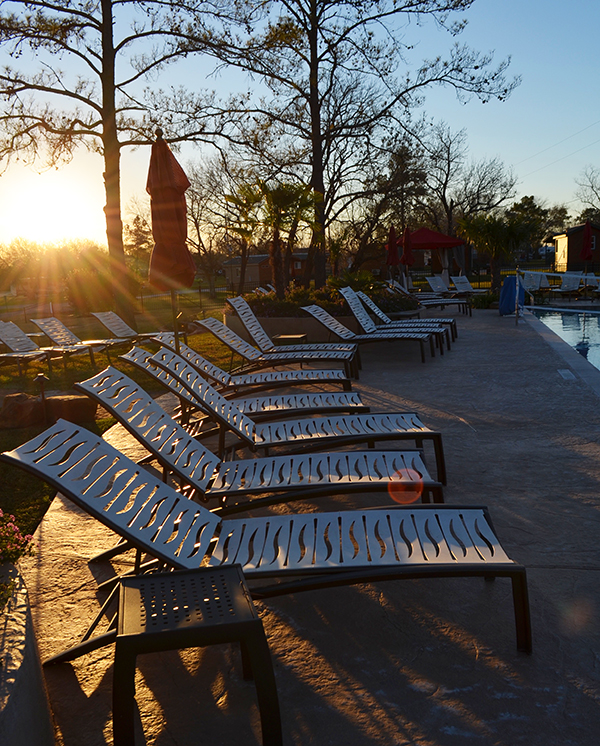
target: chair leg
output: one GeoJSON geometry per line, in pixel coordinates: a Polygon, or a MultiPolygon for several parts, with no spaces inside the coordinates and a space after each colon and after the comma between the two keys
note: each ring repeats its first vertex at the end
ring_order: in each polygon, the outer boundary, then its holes
{"type": "Polygon", "coordinates": [[[117,640],[114,660],[113,675],[113,736],[114,746],[133,746],[135,730],[134,725],[135,703],[135,679],[136,655],[129,652],[126,645],[117,640]]]}
{"type": "Polygon", "coordinates": [[[525,567],[515,572],[511,577],[514,609],[517,641],[517,646],[518,650],[529,654],[532,652],[532,642],[531,625],[526,574],[525,567]]]}
{"type": "Polygon", "coordinates": [[[243,642],[250,665],[254,679],[260,714],[263,746],[282,746],[281,720],[275,678],[272,666],[271,657],[266,638],[261,624],[260,626],[256,625],[255,631],[251,634],[247,644],[243,642]]]}

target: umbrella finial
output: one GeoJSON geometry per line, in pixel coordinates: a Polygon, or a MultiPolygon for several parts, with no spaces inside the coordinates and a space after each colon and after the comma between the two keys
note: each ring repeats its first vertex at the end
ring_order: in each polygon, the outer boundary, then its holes
{"type": "Polygon", "coordinates": [[[157,140],[157,141],[163,139],[163,130],[159,127],[156,128],[155,133],[157,140]]]}

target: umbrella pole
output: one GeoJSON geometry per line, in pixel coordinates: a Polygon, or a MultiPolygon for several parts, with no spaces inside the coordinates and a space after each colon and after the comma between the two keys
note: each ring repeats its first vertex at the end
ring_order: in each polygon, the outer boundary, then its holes
{"type": "Polygon", "coordinates": [[[175,289],[171,289],[171,301],[173,324],[175,347],[176,354],[180,356],[180,347],[178,329],[178,300],[177,295],[175,289]]]}

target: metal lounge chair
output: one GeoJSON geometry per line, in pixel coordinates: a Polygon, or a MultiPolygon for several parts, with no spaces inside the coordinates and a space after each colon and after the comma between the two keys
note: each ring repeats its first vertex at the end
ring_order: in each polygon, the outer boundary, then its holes
{"type": "Polygon", "coordinates": [[[112,345],[130,341],[125,339],[95,340],[81,340],[57,318],[53,317],[49,317],[41,319],[30,319],[55,345],[63,347],[78,347],[88,351],[91,363],[95,368],[94,351],[100,351],[107,350],[107,354],[112,345]]]}
{"type": "Polygon", "coordinates": [[[290,345],[282,345],[276,346],[266,332],[246,300],[242,296],[234,298],[227,298],[226,302],[234,309],[254,344],[263,352],[308,351],[321,351],[342,350],[357,353],[357,345],[350,343],[317,343],[290,345]]]}
{"type": "Polygon", "coordinates": [[[560,287],[550,287],[550,294],[567,295],[570,301],[573,295],[573,294],[578,295],[583,277],[582,273],[563,273],[560,287]]]}
{"type": "MultiPolygon", "coordinates": [[[[268,371],[236,375],[228,373],[209,361],[187,345],[180,343],[180,355],[184,358],[203,375],[214,383],[215,387],[226,396],[239,393],[240,390],[247,389],[253,390],[270,389],[282,386],[336,384],[340,383],[345,391],[351,391],[352,387],[351,379],[347,378],[342,369],[311,369],[268,371]]],[[[162,332],[153,337],[154,341],[173,350],[175,349],[175,341],[173,332],[162,332]]]]}
{"type": "Polygon", "coordinates": [[[425,363],[425,343],[429,341],[431,356],[435,356],[434,346],[435,342],[434,337],[431,332],[404,331],[397,331],[393,333],[376,331],[368,334],[356,334],[322,308],[314,304],[301,308],[321,322],[330,333],[343,339],[361,344],[385,341],[391,342],[396,341],[414,341],[419,342],[422,362],[425,363]]]}
{"type": "Polygon", "coordinates": [[[412,319],[392,320],[364,291],[359,291],[355,293],[365,307],[373,313],[376,317],[380,319],[383,323],[380,329],[385,328],[406,327],[419,326],[420,323],[426,324],[430,323],[449,327],[452,341],[457,338],[458,334],[456,319],[452,317],[436,317],[424,319],[412,319]]]}
{"type": "Polygon", "coordinates": [[[442,310],[447,306],[457,306],[462,313],[472,315],[472,309],[469,297],[455,298],[450,298],[434,293],[411,293],[395,281],[390,281],[389,284],[390,291],[409,297],[413,300],[417,302],[419,308],[424,310],[428,308],[440,307],[442,310]]]}
{"type": "Polygon", "coordinates": [[[463,294],[470,294],[471,296],[479,294],[485,294],[489,292],[487,288],[473,288],[470,282],[466,276],[451,276],[450,280],[451,279],[454,285],[457,292],[463,294]]]}
{"type": "Polygon", "coordinates": [[[438,275],[434,275],[434,276],[426,278],[429,285],[433,293],[440,295],[444,295],[451,296],[455,292],[448,288],[442,277],[438,275]]]}
{"type": "Polygon", "coordinates": [[[166,473],[171,472],[185,485],[189,485],[198,499],[209,503],[216,512],[225,514],[292,500],[319,497],[325,495],[389,491],[405,492],[428,503],[432,496],[441,502],[441,486],[430,477],[419,451],[355,451],[279,456],[224,462],[182,428],[147,394],[134,382],[112,367],[75,386],[108,410],[144,447],[158,462],[166,473]]]}
{"type": "MultiPolygon", "coordinates": [[[[139,550],[178,570],[240,564],[253,598],[262,599],[313,589],[402,578],[469,576],[491,578],[504,576],[511,578],[518,650],[531,652],[531,633],[525,568],[510,559],[499,542],[485,508],[470,506],[398,506],[361,510],[223,519],[170,487],[99,438],[80,427],[59,420],[55,426],[11,452],[2,454],[1,459],[40,477],[139,550]]],[[[69,660],[114,641],[115,631],[91,639],[94,623],[81,644],[53,660],[69,660]]]]}
{"type": "Polygon", "coordinates": [[[372,448],[376,442],[392,440],[413,441],[420,449],[425,441],[431,442],[434,448],[439,482],[446,483],[446,473],[441,434],[427,428],[415,412],[399,412],[380,414],[366,414],[313,417],[302,419],[257,422],[240,410],[232,400],[226,400],[199,375],[192,367],[173,352],[164,348],[152,356],[152,361],[175,376],[196,398],[208,416],[221,426],[219,453],[223,453],[225,449],[225,434],[227,430],[239,439],[226,449],[233,450],[243,446],[255,451],[268,452],[270,448],[283,447],[292,452],[316,450],[326,447],[336,448],[350,444],[368,443],[372,448]]]}
{"type": "MultiPolygon", "coordinates": [[[[360,413],[370,412],[370,408],[363,403],[359,394],[355,392],[325,392],[323,393],[294,393],[253,397],[235,398],[234,401],[241,411],[257,419],[297,416],[300,412],[313,411],[317,413],[333,413],[337,412],[360,413]]],[[[171,392],[184,401],[185,405],[191,405],[192,409],[204,411],[193,390],[189,390],[174,376],[168,371],[158,367],[152,359],[153,353],[137,347],[134,348],[119,358],[130,363],[164,385],[171,392]]],[[[206,376],[201,373],[199,380],[205,380],[206,376]]]]}
{"type": "Polygon", "coordinates": [[[340,294],[343,296],[351,312],[356,319],[364,334],[379,333],[387,333],[394,334],[398,331],[423,332],[434,335],[440,354],[444,353],[444,342],[445,340],[449,351],[451,347],[450,334],[447,328],[438,323],[418,320],[406,326],[401,322],[394,324],[390,327],[386,326],[377,326],[370,317],[357,294],[351,287],[345,287],[339,289],[340,294]]]}
{"type": "Polygon", "coordinates": [[[23,375],[22,363],[26,365],[31,362],[42,360],[46,360],[50,372],[52,371],[51,362],[52,358],[49,350],[43,350],[23,332],[11,322],[4,322],[0,321],[0,340],[11,352],[0,352],[0,364],[16,364],[18,368],[19,376],[23,375]],[[18,330],[19,334],[15,334],[12,327],[18,330]],[[25,339],[21,339],[21,334],[25,339]]]}
{"type": "Polygon", "coordinates": [[[267,352],[262,352],[244,340],[220,321],[212,317],[201,320],[195,320],[194,324],[201,329],[211,332],[218,339],[245,360],[247,366],[254,368],[274,367],[280,365],[332,362],[337,361],[342,363],[348,377],[358,378],[358,362],[354,351],[333,350],[328,352],[311,351],[267,352]]]}
{"type": "Polygon", "coordinates": [[[143,339],[152,339],[158,332],[139,333],[129,326],[122,318],[112,311],[106,312],[92,312],[92,314],[115,338],[124,339],[131,341],[135,341],[143,339]]]}
{"type": "Polygon", "coordinates": [[[0,356],[0,360],[4,359],[8,362],[17,362],[21,376],[21,368],[20,363],[32,360],[46,359],[51,373],[52,369],[52,358],[62,358],[64,366],[69,355],[85,354],[89,351],[79,345],[40,347],[24,332],[13,322],[0,322],[0,341],[12,351],[8,353],[4,353],[0,356]]]}

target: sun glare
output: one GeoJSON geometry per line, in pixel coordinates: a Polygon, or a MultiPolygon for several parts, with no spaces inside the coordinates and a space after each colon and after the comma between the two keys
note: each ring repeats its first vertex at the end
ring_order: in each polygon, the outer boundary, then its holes
{"type": "Polygon", "coordinates": [[[101,243],[106,242],[103,206],[104,202],[102,179],[101,175],[73,166],[68,166],[61,169],[49,171],[40,174],[26,168],[12,168],[0,178],[0,242],[7,243],[16,238],[22,238],[40,243],[53,243],[66,239],[91,239],[101,243]]]}

